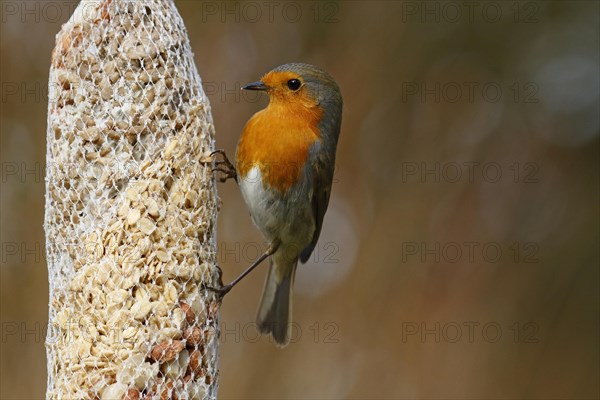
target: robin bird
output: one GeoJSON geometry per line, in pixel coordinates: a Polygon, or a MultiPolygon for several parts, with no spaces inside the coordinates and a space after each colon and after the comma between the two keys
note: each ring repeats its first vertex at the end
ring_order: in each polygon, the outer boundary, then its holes
{"type": "Polygon", "coordinates": [[[234,281],[220,290],[225,294],[263,260],[270,257],[270,266],[257,316],[258,330],[264,334],[271,334],[278,346],[286,346],[290,340],[290,326],[293,282],[298,261],[305,263],[310,257],[318,241],[329,200],[334,170],[337,143],[340,131],[343,101],[338,85],[328,73],[315,66],[299,63],[281,65],[265,74],[259,81],[245,85],[241,89],[267,92],[270,99],[268,106],[255,114],[245,125],[237,147],[235,168],[227,159],[218,163],[218,170],[226,173],[222,181],[235,177],[253,221],[270,244],[266,252],[234,281]]]}

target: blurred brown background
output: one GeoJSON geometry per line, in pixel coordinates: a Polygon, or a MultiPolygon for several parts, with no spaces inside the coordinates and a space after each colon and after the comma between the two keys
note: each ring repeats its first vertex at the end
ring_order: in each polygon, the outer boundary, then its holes
{"type": "MultiPolygon", "coordinates": [[[[282,351],[257,335],[253,323],[266,268],[252,274],[224,300],[222,311],[220,398],[481,398],[598,398],[599,394],[599,164],[599,2],[421,2],[359,1],[337,2],[214,2],[176,1],[187,27],[199,71],[212,105],[218,145],[232,155],[244,122],[267,101],[238,91],[240,86],[283,62],[302,61],[322,66],[335,77],[343,91],[345,107],[332,199],[317,252],[310,263],[298,271],[294,300],[295,342],[282,351]]],[[[44,398],[46,379],[44,339],[48,298],[43,229],[47,78],[54,37],[75,7],[75,2],[2,1],[1,6],[1,244],[1,315],[2,321],[0,391],[1,399],[44,398]]],[[[223,205],[219,218],[219,254],[225,282],[235,277],[265,246],[252,224],[236,186],[230,182],[219,187],[223,205]]]]}

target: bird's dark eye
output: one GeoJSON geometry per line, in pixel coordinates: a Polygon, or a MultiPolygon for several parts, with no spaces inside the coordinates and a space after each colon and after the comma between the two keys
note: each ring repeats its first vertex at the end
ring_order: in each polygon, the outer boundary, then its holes
{"type": "Polygon", "coordinates": [[[290,90],[295,91],[299,89],[301,85],[301,81],[297,79],[290,79],[289,81],[288,79],[287,85],[290,90]]]}

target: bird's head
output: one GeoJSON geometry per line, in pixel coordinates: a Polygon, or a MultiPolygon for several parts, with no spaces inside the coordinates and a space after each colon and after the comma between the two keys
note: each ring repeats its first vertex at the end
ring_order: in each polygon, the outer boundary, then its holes
{"type": "Polygon", "coordinates": [[[341,112],[342,102],[342,97],[338,86],[332,77],[325,71],[312,65],[300,63],[292,63],[282,65],[268,72],[258,81],[246,85],[241,89],[265,91],[269,94],[271,103],[283,103],[289,106],[298,106],[308,108],[320,107],[327,111],[330,107],[332,111],[341,112]]]}

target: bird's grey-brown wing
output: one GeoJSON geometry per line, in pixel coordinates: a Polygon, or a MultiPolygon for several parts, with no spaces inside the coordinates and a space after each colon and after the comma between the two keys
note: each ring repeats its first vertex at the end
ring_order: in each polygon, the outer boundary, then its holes
{"type": "Polygon", "coordinates": [[[329,164],[329,162],[326,158],[326,153],[322,152],[316,152],[313,157],[314,161],[312,164],[312,190],[311,203],[315,224],[315,229],[311,243],[300,253],[300,260],[303,264],[307,262],[315,248],[319,238],[325,214],[329,201],[333,176],[333,163],[329,164]],[[327,165],[332,165],[328,169],[327,165]]]}

